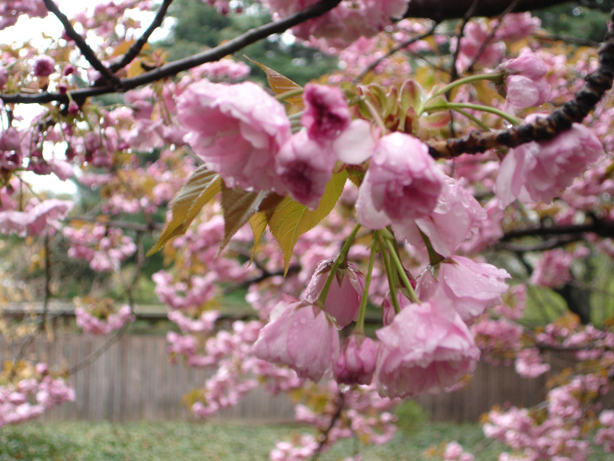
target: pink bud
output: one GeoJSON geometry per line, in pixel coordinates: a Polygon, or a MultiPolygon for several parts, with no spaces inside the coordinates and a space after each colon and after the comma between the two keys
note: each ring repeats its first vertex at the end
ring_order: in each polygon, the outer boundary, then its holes
{"type": "Polygon", "coordinates": [[[338,383],[355,384],[370,385],[376,365],[377,349],[377,344],[372,339],[359,334],[352,334],[345,342],[337,359],[333,364],[333,373],[338,383]]]}
{"type": "MultiPolygon", "coordinates": [[[[348,325],[357,318],[364,289],[364,278],[362,273],[355,264],[347,262],[340,267],[330,286],[324,306],[324,310],[335,318],[340,329],[348,325]]],[[[313,304],[317,303],[319,297],[329,276],[335,259],[328,259],[320,262],[311,280],[304,293],[304,299],[313,304]]]]}
{"type": "Polygon", "coordinates": [[[46,77],[52,74],[54,69],[55,61],[50,57],[46,55],[42,55],[35,58],[33,71],[35,76],[40,77],[46,77]]]}

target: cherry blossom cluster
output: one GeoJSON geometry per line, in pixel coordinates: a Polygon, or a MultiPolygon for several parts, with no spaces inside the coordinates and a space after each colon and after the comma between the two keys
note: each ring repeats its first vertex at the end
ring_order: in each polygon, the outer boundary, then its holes
{"type": "Polygon", "coordinates": [[[132,239],[124,235],[121,229],[108,227],[101,223],[97,223],[93,225],[86,225],[78,229],[71,227],[65,227],[63,231],[71,246],[68,252],[68,256],[74,258],[82,259],[88,262],[93,270],[100,272],[119,271],[121,262],[125,260],[136,252],[136,245],[132,239]]]}
{"type": "Polygon", "coordinates": [[[75,309],[76,324],[85,332],[94,335],[106,335],[110,333],[122,329],[128,322],[132,322],[136,319],[130,307],[125,304],[116,310],[113,301],[109,299],[104,299],[98,301],[94,300],[84,307],[80,306],[75,309]]]}
{"type": "MultiPolygon", "coordinates": [[[[595,408],[595,398],[608,392],[609,386],[606,378],[591,374],[574,377],[568,384],[554,388],[547,395],[548,406],[545,410],[535,411],[513,407],[505,412],[494,410],[489,413],[489,422],[483,426],[487,437],[500,440],[520,454],[519,458],[502,454],[503,459],[520,459],[529,461],[548,460],[564,457],[581,461],[585,460],[590,453],[590,447],[582,428],[588,421],[587,413],[595,408]]],[[[607,428],[607,412],[604,419],[607,428]]]]}
{"type": "Polygon", "coordinates": [[[27,374],[31,376],[15,380],[6,384],[0,385],[0,427],[9,424],[21,423],[39,416],[49,409],[66,401],[75,401],[75,391],[62,377],[55,377],[49,373],[47,363],[38,363],[31,372],[25,372],[30,368],[20,366],[20,374],[27,374]]]}

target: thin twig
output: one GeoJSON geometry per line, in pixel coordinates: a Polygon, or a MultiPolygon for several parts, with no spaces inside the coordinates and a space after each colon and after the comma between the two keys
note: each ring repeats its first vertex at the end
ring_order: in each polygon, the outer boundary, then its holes
{"type": "Polygon", "coordinates": [[[67,16],[61,12],[52,0],[43,0],[44,4],[48,11],[52,12],[61,22],[67,34],[75,43],[85,58],[104,78],[112,87],[115,91],[121,89],[121,83],[119,79],[111,73],[111,72],[97,57],[93,51],[85,41],[81,35],[76,32],[67,16]]]}
{"type": "Polygon", "coordinates": [[[388,58],[399,51],[413,43],[423,39],[433,34],[434,30],[440,24],[436,21],[431,28],[426,32],[420,35],[411,38],[394,47],[385,54],[373,62],[357,77],[353,81],[354,84],[358,84],[368,73],[380,64],[383,60],[388,58]]]}
{"type": "MultiPolygon", "coordinates": [[[[184,59],[178,60],[132,78],[120,79],[121,91],[125,91],[172,76],[208,62],[216,61],[249,45],[276,33],[281,33],[292,27],[310,19],[322,15],[339,4],[341,0],[321,0],[321,1],[299,12],[278,21],[273,22],[251,30],[217,47],[184,59]]],[[[89,87],[73,91],[68,94],[50,93],[44,93],[32,95],[22,93],[12,94],[0,94],[0,98],[5,103],[42,104],[55,101],[66,104],[70,97],[74,100],[82,100],[89,97],[118,92],[117,88],[107,84],[107,86],[89,87]]],[[[52,0],[44,0],[48,2],[52,0]]]]}
{"type": "Polygon", "coordinates": [[[143,47],[148,42],[149,38],[154,31],[156,29],[161,26],[167,12],[167,11],[173,0],[164,0],[154,19],[144,33],[140,36],[138,40],[134,42],[118,62],[112,64],[110,67],[111,72],[116,72],[127,65],[136,57],[137,57],[143,47]]]}
{"type": "Polygon", "coordinates": [[[252,285],[253,284],[259,283],[271,277],[288,275],[300,272],[302,266],[298,265],[291,265],[288,269],[287,274],[283,269],[273,272],[264,271],[261,275],[247,280],[239,284],[228,287],[223,290],[223,295],[227,295],[233,292],[252,285]]]}
{"type": "Polygon", "coordinates": [[[598,47],[599,43],[594,41],[578,37],[571,36],[562,34],[553,34],[541,33],[534,36],[537,40],[552,41],[562,41],[583,46],[598,47]]]}
{"type": "Polygon", "coordinates": [[[461,46],[461,42],[464,35],[464,30],[481,0],[473,0],[472,4],[461,21],[461,25],[460,30],[458,35],[456,48],[453,55],[451,64],[450,69],[450,82],[455,81],[458,77],[457,61],[460,53],[461,46]]]}
{"type": "Polygon", "coordinates": [[[341,391],[339,391],[337,398],[338,405],[335,413],[332,417],[329,425],[324,432],[320,434],[319,439],[320,439],[319,444],[313,456],[311,461],[316,461],[321,453],[323,448],[327,441],[330,432],[336,423],[339,419],[343,410],[344,404],[344,393],[341,391]]]}
{"type": "Polygon", "coordinates": [[[471,72],[488,45],[492,40],[503,22],[503,18],[514,9],[517,5],[519,0],[513,0],[503,13],[497,18],[497,22],[486,39],[482,44],[476,55],[472,60],[470,64],[467,69],[467,72],[471,72]]]}
{"type": "Polygon", "coordinates": [[[124,221],[113,221],[115,220],[108,221],[102,220],[98,217],[78,216],[69,216],[64,220],[65,222],[78,221],[82,221],[92,223],[98,223],[103,225],[106,227],[118,228],[128,230],[132,230],[138,232],[150,232],[153,230],[161,230],[164,225],[160,223],[143,224],[139,223],[124,221]]]}

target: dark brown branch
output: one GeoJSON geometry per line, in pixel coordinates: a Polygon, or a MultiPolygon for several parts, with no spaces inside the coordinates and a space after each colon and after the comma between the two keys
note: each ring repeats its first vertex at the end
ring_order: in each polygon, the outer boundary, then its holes
{"type": "Polygon", "coordinates": [[[497,242],[496,248],[507,250],[516,253],[520,253],[551,250],[583,239],[581,235],[572,235],[567,237],[553,238],[534,244],[517,244],[506,242],[497,242]]]}
{"type": "Polygon", "coordinates": [[[390,50],[384,55],[379,58],[372,63],[357,77],[353,81],[354,84],[358,84],[368,73],[380,64],[383,60],[388,58],[399,51],[413,43],[423,39],[433,34],[435,29],[439,23],[435,22],[430,29],[426,32],[418,36],[415,36],[409,39],[394,47],[390,50]]]}
{"type": "MultiPolygon", "coordinates": [[[[251,30],[217,47],[184,59],[172,62],[153,70],[132,78],[120,79],[121,91],[125,91],[175,75],[183,71],[188,70],[204,63],[216,61],[266,37],[277,33],[281,33],[294,26],[325,13],[339,4],[341,0],[321,0],[321,1],[295,14],[278,21],[273,22],[251,30]]],[[[42,104],[55,101],[66,104],[69,100],[69,96],[56,93],[45,93],[34,95],[20,93],[18,94],[1,94],[0,99],[6,103],[42,104]]],[[[89,87],[70,92],[70,96],[75,100],[82,100],[89,97],[112,93],[118,90],[112,86],[89,87]]]]}
{"type": "Polygon", "coordinates": [[[75,43],[85,58],[104,78],[109,84],[111,84],[114,90],[120,89],[121,85],[120,80],[108,70],[97,57],[93,51],[85,41],[81,35],[76,32],[67,16],[61,12],[52,0],[43,0],[45,7],[59,19],[63,26],[67,34],[75,43]]]}
{"type": "Polygon", "coordinates": [[[546,227],[538,227],[516,230],[505,233],[501,240],[508,241],[512,239],[530,236],[553,236],[562,235],[575,236],[587,233],[592,233],[607,238],[614,238],[614,222],[610,221],[596,220],[591,223],[575,225],[565,225],[546,227]]]}
{"type": "MultiPolygon", "coordinates": [[[[449,19],[458,19],[464,17],[466,12],[472,4],[472,0],[411,0],[404,17],[409,18],[426,18],[439,21],[449,19]]],[[[508,8],[512,0],[482,0],[479,6],[474,12],[474,16],[480,16],[493,17],[499,15],[508,8]]],[[[521,12],[544,8],[560,4],[565,3],[569,0],[520,0],[517,6],[513,9],[513,13],[521,12]]]]}
{"type": "Polygon", "coordinates": [[[110,70],[114,73],[128,65],[140,52],[149,39],[154,30],[161,26],[166,15],[167,11],[173,0],[164,0],[153,21],[146,30],[139,38],[139,39],[132,44],[129,49],[119,61],[110,65],[110,70]]]}
{"type": "Polygon", "coordinates": [[[532,141],[546,141],[565,131],[570,129],[573,123],[581,123],[591,110],[592,111],[607,91],[611,90],[614,77],[614,26],[610,21],[606,36],[599,50],[599,64],[597,69],[594,73],[587,77],[585,86],[579,91],[574,99],[566,103],[546,118],[538,118],[533,122],[508,129],[483,133],[473,132],[461,138],[429,142],[430,154],[436,158],[452,158],[467,153],[480,153],[492,148],[503,146],[514,147],[532,141]]]}

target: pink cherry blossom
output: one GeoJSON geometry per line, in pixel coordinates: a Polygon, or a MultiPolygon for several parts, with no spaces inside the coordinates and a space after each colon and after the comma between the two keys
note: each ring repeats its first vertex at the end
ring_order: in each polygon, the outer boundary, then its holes
{"type": "Polygon", "coordinates": [[[309,138],[321,143],[334,140],[349,126],[351,119],[347,102],[341,90],[337,88],[330,86],[314,84],[307,84],[304,90],[303,97],[305,109],[301,119],[302,125],[307,128],[307,133],[309,138]]]}
{"type": "Polygon", "coordinates": [[[180,97],[177,106],[179,123],[188,130],[185,140],[205,162],[208,168],[219,173],[228,187],[241,187],[253,190],[273,190],[283,195],[285,187],[275,172],[275,157],[281,147],[290,137],[290,125],[283,106],[254,83],[248,82],[234,85],[216,84],[204,80],[190,85],[180,97]]]}
{"type": "Polygon", "coordinates": [[[415,226],[392,226],[397,237],[407,239],[410,244],[424,247],[425,245],[420,231],[428,238],[434,250],[439,254],[445,257],[451,256],[460,244],[465,240],[477,235],[481,225],[486,219],[486,212],[477,201],[463,185],[458,183],[446,176],[446,183],[439,197],[437,206],[427,218],[420,218],[415,221],[415,226]]]}
{"type": "Polygon", "coordinates": [[[502,302],[501,295],[508,290],[508,285],[503,281],[510,276],[506,271],[486,263],[477,263],[465,257],[455,256],[440,263],[431,270],[425,271],[418,281],[416,292],[421,299],[444,303],[446,299],[454,308],[465,322],[471,322],[483,313],[485,309],[494,307],[502,302]]]}
{"type": "Polygon", "coordinates": [[[343,344],[339,355],[337,359],[333,364],[333,373],[337,382],[348,384],[359,384],[366,385],[370,384],[376,367],[377,349],[378,345],[371,338],[356,334],[352,334],[343,344]]]}
{"type": "MultiPolygon", "coordinates": [[[[337,272],[329,289],[324,305],[324,310],[334,318],[341,329],[357,319],[364,288],[364,278],[362,273],[355,264],[348,262],[340,267],[337,272]]],[[[328,259],[320,262],[303,295],[304,299],[313,304],[317,303],[319,297],[325,284],[334,263],[334,259],[328,259]]]]}
{"type": "Polygon", "coordinates": [[[543,142],[530,142],[519,146],[509,151],[502,163],[496,183],[496,193],[500,200],[502,208],[508,205],[516,198],[526,203],[537,202],[550,202],[562,190],[572,184],[573,180],[604,154],[603,147],[595,135],[583,125],[574,123],[571,129],[560,134],[552,140],[543,142]]]}
{"type": "Polygon", "coordinates": [[[326,313],[319,308],[309,303],[301,301],[286,302],[282,300],[273,311],[283,310],[278,316],[272,317],[271,321],[262,329],[253,350],[256,357],[277,364],[286,364],[296,371],[300,378],[308,378],[316,382],[320,381],[325,372],[329,370],[339,354],[339,336],[333,321],[328,318],[326,313]]]}
{"type": "Polygon", "coordinates": [[[309,138],[307,132],[302,131],[293,135],[281,148],[275,160],[276,171],[291,197],[298,202],[303,204],[310,209],[316,209],[325,190],[326,186],[332,175],[332,171],[336,161],[335,154],[328,148],[309,138]]]}
{"type": "Polygon", "coordinates": [[[361,224],[372,229],[380,229],[390,224],[412,225],[414,220],[430,214],[435,208],[444,184],[443,175],[428,152],[428,147],[418,139],[396,131],[380,139],[376,146],[368,171],[360,188],[356,206],[357,218],[361,224]]]}
{"type": "Polygon", "coordinates": [[[525,12],[523,13],[516,13],[506,14],[503,18],[500,26],[496,31],[495,36],[498,40],[509,41],[514,41],[519,40],[534,33],[541,25],[541,20],[536,17],[532,17],[530,12],[525,12]]]}
{"type": "Polygon", "coordinates": [[[498,69],[506,74],[505,83],[507,93],[506,102],[519,109],[538,106],[550,100],[551,96],[551,90],[545,78],[548,70],[546,64],[536,55],[530,51],[526,50],[517,58],[507,61],[501,64],[498,69]]]}
{"type": "Polygon", "coordinates": [[[392,324],[377,331],[376,335],[382,343],[379,350],[376,374],[377,384],[380,394],[390,397],[407,397],[426,392],[438,392],[454,384],[465,375],[475,369],[480,353],[474,342],[471,334],[462,320],[451,308],[450,304],[436,304],[432,302],[424,302],[420,304],[411,304],[404,308],[395,318],[392,324]]]}

